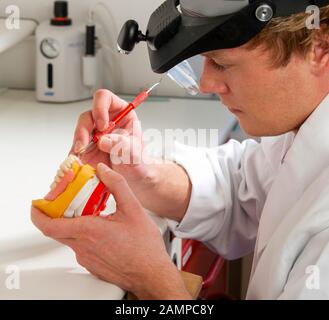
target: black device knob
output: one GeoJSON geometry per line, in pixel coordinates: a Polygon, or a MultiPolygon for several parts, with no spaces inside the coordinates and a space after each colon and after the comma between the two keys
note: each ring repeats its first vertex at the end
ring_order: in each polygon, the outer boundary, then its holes
{"type": "Polygon", "coordinates": [[[54,6],[54,16],[57,17],[62,17],[64,18],[68,16],[68,5],[67,1],[55,1],[54,6]]]}
{"type": "Polygon", "coordinates": [[[72,20],[68,17],[68,2],[66,1],[55,1],[54,4],[54,18],[51,19],[51,25],[60,26],[67,26],[72,24],[72,20]]]}
{"type": "Polygon", "coordinates": [[[138,23],[134,20],[128,20],[123,26],[119,34],[117,42],[118,48],[118,49],[121,53],[128,54],[134,49],[135,45],[141,41],[147,41],[147,38],[139,29],[138,23]]]}

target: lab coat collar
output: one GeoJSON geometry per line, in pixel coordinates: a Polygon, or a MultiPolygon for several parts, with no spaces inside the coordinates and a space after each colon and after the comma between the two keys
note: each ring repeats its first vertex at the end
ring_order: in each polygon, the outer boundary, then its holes
{"type": "Polygon", "coordinates": [[[258,237],[256,247],[256,259],[260,254],[270,240],[275,231],[289,213],[289,211],[303,194],[307,187],[321,174],[323,170],[329,166],[329,96],[328,94],[318,107],[313,112],[300,128],[285,155],[281,155],[282,159],[280,168],[267,197],[260,220],[258,237]]]}

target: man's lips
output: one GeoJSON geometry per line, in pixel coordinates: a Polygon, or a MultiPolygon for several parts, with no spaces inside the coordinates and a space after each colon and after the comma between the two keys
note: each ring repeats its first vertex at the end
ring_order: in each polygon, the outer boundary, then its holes
{"type": "Polygon", "coordinates": [[[228,110],[233,113],[241,113],[243,112],[239,109],[228,107],[228,110]]]}
{"type": "Polygon", "coordinates": [[[226,104],[223,98],[220,97],[220,99],[223,105],[232,113],[242,113],[243,111],[238,108],[228,106],[230,105],[228,104],[226,104]]]}

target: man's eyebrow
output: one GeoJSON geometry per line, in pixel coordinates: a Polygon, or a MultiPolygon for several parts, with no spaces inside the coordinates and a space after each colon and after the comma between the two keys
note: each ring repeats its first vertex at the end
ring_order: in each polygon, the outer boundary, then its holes
{"type": "Polygon", "coordinates": [[[201,56],[209,57],[210,58],[214,57],[214,53],[210,52],[203,52],[205,53],[201,53],[201,56]]]}
{"type": "Polygon", "coordinates": [[[217,53],[219,52],[215,52],[209,51],[211,52],[207,52],[201,53],[201,57],[202,56],[214,59],[220,59],[218,60],[224,59],[222,60],[226,59],[221,55],[217,53]]]}

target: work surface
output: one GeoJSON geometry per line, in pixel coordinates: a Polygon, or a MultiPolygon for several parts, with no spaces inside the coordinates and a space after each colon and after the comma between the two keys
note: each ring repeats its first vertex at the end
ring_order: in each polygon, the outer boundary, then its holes
{"type": "MultiPolygon", "coordinates": [[[[121,299],[124,295],[124,291],[115,286],[97,279],[90,275],[76,263],[74,253],[67,248],[43,236],[30,222],[30,204],[32,199],[40,198],[47,192],[59,165],[66,156],[70,148],[76,121],[80,113],[91,108],[92,100],[69,104],[48,104],[36,102],[32,91],[23,91],[11,90],[0,95],[1,176],[0,185],[0,299],[121,299]],[[20,269],[20,290],[9,290],[6,285],[11,284],[7,277],[15,273],[16,267],[20,269]]],[[[218,142],[223,142],[228,132],[234,125],[235,119],[216,101],[156,98],[152,98],[137,110],[143,128],[156,128],[162,131],[166,129],[209,128],[218,128],[222,131],[218,142]]],[[[166,226],[164,220],[156,219],[161,232],[165,230],[166,226]]],[[[113,210],[114,203],[109,203],[109,210],[113,210]]]]}

